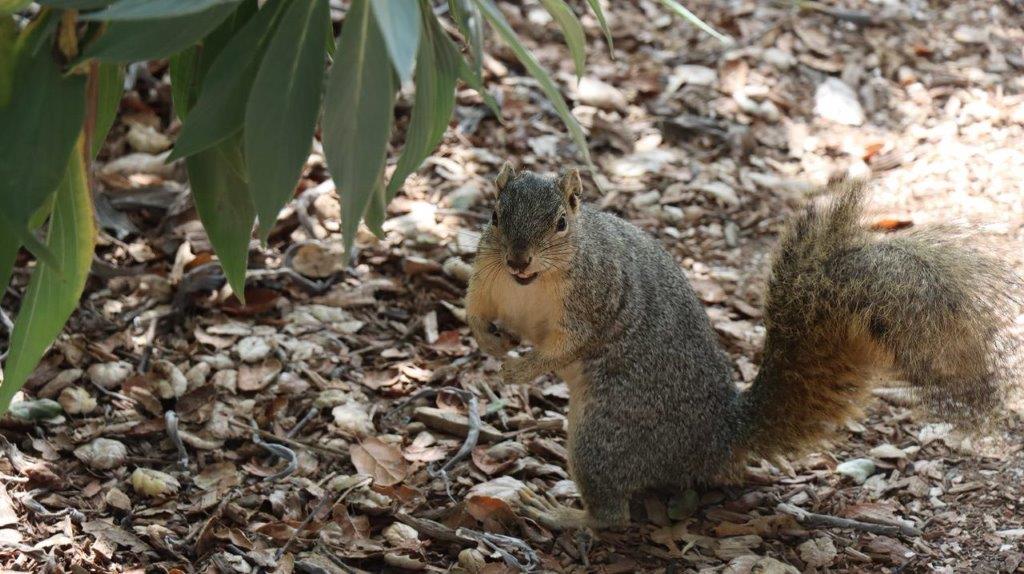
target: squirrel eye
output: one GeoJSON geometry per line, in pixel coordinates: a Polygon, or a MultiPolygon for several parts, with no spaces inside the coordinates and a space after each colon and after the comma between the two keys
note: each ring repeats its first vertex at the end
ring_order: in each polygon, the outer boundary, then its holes
{"type": "Polygon", "coordinates": [[[556,224],[556,231],[561,232],[566,230],[567,226],[567,222],[566,218],[563,214],[558,220],[556,224]]]}
{"type": "Polygon", "coordinates": [[[496,225],[498,220],[498,214],[497,209],[496,209],[492,211],[492,214],[490,220],[492,224],[496,225]]]}

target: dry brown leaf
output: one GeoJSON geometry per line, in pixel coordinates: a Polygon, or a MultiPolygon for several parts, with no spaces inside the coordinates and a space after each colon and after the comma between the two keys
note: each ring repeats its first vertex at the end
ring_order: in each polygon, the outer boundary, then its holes
{"type": "Polygon", "coordinates": [[[274,357],[270,357],[257,364],[244,364],[240,365],[238,372],[237,386],[239,391],[248,392],[253,392],[262,390],[268,386],[277,376],[282,370],[283,366],[280,360],[274,357]]]}
{"type": "Polygon", "coordinates": [[[375,485],[390,486],[400,483],[408,476],[408,465],[405,461],[400,450],[396,447],[383,442],[374,437],[368,437],[359,444],[353,444],[350,448],[352,463],[360,473],[373,476],[375,485]]]}

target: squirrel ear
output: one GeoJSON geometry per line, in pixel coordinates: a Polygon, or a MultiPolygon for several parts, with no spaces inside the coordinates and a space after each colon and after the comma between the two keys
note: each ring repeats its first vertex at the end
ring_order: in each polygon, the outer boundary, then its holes
{"type": "Polygon", "coordinates": [[[515,170],[510,162],[506,161],[502,166],[495,181],[497,189],[500,193],[507,185],[515,176],[515,170]]]}
{"type": "Polygon", "coordinates": [[[568,201],[574,211],[578,205],[580,196],[582,192],[582,180],[578,169],[572,169],[563,171],[559,177],[557,183],[558,187],[568,201]]]}

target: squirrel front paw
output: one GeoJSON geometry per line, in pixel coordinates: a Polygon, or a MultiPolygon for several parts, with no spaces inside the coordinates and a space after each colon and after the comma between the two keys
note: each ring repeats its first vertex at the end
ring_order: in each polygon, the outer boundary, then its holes
{"type": "Polygon", "coordinates": [[[518,341],[507,332],[490,323],[487,329],[477,334],[476,337],[478,346],[483,352],[496,357],[504,357],[507,353],[518,345],[518,341]]]}
{"type": "Polygon", "coordinates": [[[506,383],[516,385],[524,385],[529,383],[538,376],[529,359],[524,356],[519,358],[509,358],[505,359],[500,372],[502,378],[506,383]]]}

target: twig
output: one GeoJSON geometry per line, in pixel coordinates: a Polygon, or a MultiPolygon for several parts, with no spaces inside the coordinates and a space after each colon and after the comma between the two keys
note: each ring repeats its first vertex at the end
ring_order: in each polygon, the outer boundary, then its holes
{"type": "MultiPolygon", "coordinates": [[[[284,545],[278,550],[276,555],[278,560],[282,557],[292,543],[299,534],[323,509],[329,499],[327,496],[323,496],[317,506],[294,530],[284,545]]],[[[372,482],[372,477],[367,477],[366,479],[356,483],[339,493],[333,500],[330,506],[332,510],[350,494],[354,490],[365,486],[372,482]]]]}
{"type": "Polygon", "coordinates": [[[35,515],[50,518],[61,518],[68,515],[75,523],[82,523],[85,519],[85,515],[80,511],[74,508],[69,507],[56,511],[50,511],[32,497],[32,493],[27,493],[18,500],[24,506],[35,515]]]}
{"type": "Polygon", "coordinates": [[[107,396],[132,403],[137,403],[137,400],[124,394],[114,391],[105,388],[90,379],[87,379],[98,392],[107,396]]]}
{"type": "Polygon", "coordinates": [[[478,407],[478,399],[472,392],[452,387],[447,387],[441,390],[455,394],[466,403],[468,414],[468,423],[469,427],[465,441],[455,455],[436,471],[427,470],[429,474],[446,476],[447,471],[467,456],[477,444],[482,423],[478,407]]]}
{"type": "Polygon", "coordinates": [[[149,363],[154,347],[154,343],[156,335],[156,330],[159,317],[153,317],[150,321],[146,333],[144,343],[145,347],[137,366],[137,371],[143,374],[147,372],[149,367],[149,363]]]}
{"type": "Polygon", "coordinates": [[[315,226],[309,214],[309,209],[314,200],[320,196],[331,192],[335,190],[335,184],[333,179],[327,179],[314,187],[304,190],[295,201],[295,213],[300,223],[310,238],[317,238],[315,231],[315,226]]]}
{"type": "Polygon", "coordinates": [[[249,425],[232,419],[228,419],[229,423],[235,426],[247,429],[256,433],[265,438],[274,440],[294,448],[301,448],[349,458],[350,452],[323,446],[304,442],[284,437],[271,432],[260,429],[254,429],[249,425]]]}
{"type": "Polygon", "coordinates": [[[514,537],[493,533],[481,532],[465,528],[460,528],[455,531],[457,535],[463,536],[484,544],[499,554],[507,565],[523,572],[532,572],[539,564],[539,560],[535,551],[524,541],[514,537]],[[522,552],[526,560],[526,564],[521,563],[510,551],[504,550],[503,546],[509,546],[522,552]]]}
{"type": "Polygon", "coordinates": [[[362,570],[357,570],[347,564],[330,548],[325,545],[321,542],[319,542],[313,547],[317,553],[327,557],[331,562],[348,574],[358,574],[365,572],[362,570]]]}
{"type": "Polygon", "coordinates": [[[287,464],[283,470],[264,478],[265,482],[275,481],[293,474],[297,470],[298,464],[297,456],[295,452],[282,444],[272,443],[267,442],[261,439],[258,427],[254,421],[251,422],[252,432],[252,441],[259,446],[270,453],[286,460],[287,464]]]}
{"type": "Polygon", "coordinates": [[[476,542],[474,539],[460,535],[454,530],[438,522],[432,520],[414,517],[404,512],[395,512],[394,516],[396,520],[413,528],[417,531],[433,539],[457,544],[468,547],[476,546],[476,542]]]}
{"type": "MultiPolygon", "coordinates": [[[[8,334],[12,333],[14,328],[14,324],[5,312],[0,307],[0,325],[6,330],[8,334]]],[[[0,361],[5,360],[10,350],[10,345],[8,345],[8,348],[4,350],[2,354],[0,354],[0,361]]],[[[0,298],[2,298],[2,294],[0,294],[0,298]]]]}
{"type": "Polygon", "coordinates": [[[14,328],[14,324],[7,314],[0,307],[0,326],[3,326],[8,333],[12,332],[14,328]]]}
{"type": "Polygon", "coordinates": [[[274,277],[282,275],[286,275],[299,284],[309,292],[315,295],[321,294],[327,291],[331,284],[329,281],[318,281],[310,279],[300,273],[290,266],[290,258],[286,256],[285,261],[286,266],[274,269],[254,269],[247,272],[246,282],[267,277],[274,277]]]}
{"type": "Polygon", "coordinates": [[[497,414],[504,429],[508,429],[508,416],[505,410],[503,400],[496,394],[491,386],[485,381],[480,381],[477,387],[482,389],[492,404],[490,408],[492,409],[497,405],[497,414]]]}
{"type": "Polygon", "coordinates": [[[839,528],[845,528],[877,534],[892,536],[901,534],[905,536],[921,536],[922,532],[918,529],[907,524],[892,525],[872,523],[809,512],[796,506],[781,502],[777,507],[778,510],[794,517],[804,526],[821,526],[839,528]]]}
{"type": "Polygon", "coordinates": [[[465,458],[478,443],[482,422],[478,407],[478,400],[472,392],[454,387],[445,387],[441,389],[425,388],[404,399],[384,415],[384,419],[389,419],[397,412],[403,409],[416,400],[444,392],[455,394],[466,404],[468,412],[468,431],[464,442],[457,453],[439,469],[435,470],[431,467],[427,469],[428,475],[435,478],[440,476],[444,482],[447,495],[454,500],[450,491],[450,480],[447,472],[456,464],[465,458]]]}
{"type": "Polygon", "coordinates": [[[189,457],[178,431],[178,418],[174,410],[170,410],[165,413],[165,424],[168,435],[178,452],[178,466],[183,471],[188,471],[189,457]]]}
{"type": "Polygon", "coordinates": [[[304,417],[297,422],[295,426],[286,433],[286,438],[291,438],[298,434],[302,429],[307,424],[320,412],[318,408],[314,407],[311,407],[304,417]]]}

